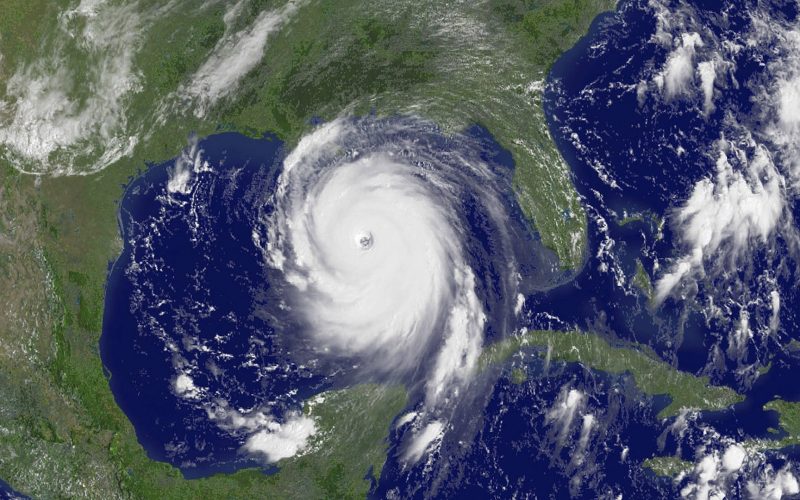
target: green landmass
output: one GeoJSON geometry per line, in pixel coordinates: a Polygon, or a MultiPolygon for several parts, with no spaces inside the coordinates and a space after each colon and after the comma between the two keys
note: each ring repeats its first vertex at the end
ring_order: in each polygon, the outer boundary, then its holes
{"type": "MultiPolygon", "coordinates": [[[[776,399],[765,404],[763,409],[775,411],[779,414],[779,423],[785,435],[781,436],[777,430],[773,431],[776,436],[772,439],[749,439],[744,441],[740,444],[745,450],[749,454],[771,450],[777,450],[791,446],[800,445],[800,402],[788,402],[780,399],[776,399]]],[[[683,472],[687,472],[694,467],[693,463],[674,456],[656,457],[647,459],[642,463],[643,467],[651,469],[655,473],[662,476],[675,477],[683,472]]]]}
{"type": "MultiPolygon", "coordinates": [[[[670,404],[659,412],[658,417],[662,419],[678,415],[683,409],[704,410],[721,410],[745,399],[728,387],[711,386],[707,377],[700,377],[677,370],[657,357],[651,349],[641,345],[613,346],[600,336],[591,333],[536,330],[515,336],[492,345],[483,352],[478,365],[485,369],[488,365],[504,363],[523,349],[547,347],[551,361],[574,362],[580,363],[591,369],[614,374],[629,373],[641,391],[649,395],[667,395],[671,399],[670,404]]],[[[778,449],[800,444],[800,403],[775,400],[765,404],[765,409],[779,412],[780,425],[787,435],[773,439],[749,439],[742,444],[748,452],[778,449]]],[[[673,477],[692,469],[693,463],[674,456],[647,458],[642,465],[660,476],[673,477]]],[[[516,383],[523,383],[525,379],[518,375],[515,367],[510,378],[516,383]]]]}
{"type": "Polygon", "coordinates": [[[702,410],[723,409],[744,399],[730,388],[710,385],[708,377],[699,377],[676,369],[658,358],[656,354],[645,346],[628,345],[620,347],[613,346],[600,336],[590,333],[534,330],[505,340],[491,346],[482,356],[480,365],[499,363],[508,359],[521,349],[528,347],[549,347],[551,360],[582,363],[589,368],[614,374],[629,373],[641,391],[649,395],[668,395],[672,402],[658,413],[658,418],[665,418],[676,415],[684,408],[702,410]]]}
{"type": "Polygon", "coordinates": [[[693,463],[674,456],[667,456],[665,457],[654,457],[646,459],[642,464],[643,467],[652,470],[656,475],[667,477],[675,477],[682,473],[688,472],[693,469],[694,465],[693,463]]]}
{"type": "Polygon", "coordinates": [[[800,351],[800,343],[797,339],[793,339],[785,346],[787,350],[793,351],[800,351]]]}
{"type": "MultiPolygon", "coordinates": [[[[322,394],[321,402],[306,405],[305,412],[316,420],[318,431],[311,439],[308,453],[278,462],[279,471],[268,476],[259,470],[243,470],[231,475],[221,474],[199,480],[187,480],[172,466],[150,460],[136,439],[130,424],[114,402],[96,356],[90,358],[71,337],[64,337],[69,328],[55,328],[55,350],[43,366],[31,366],[24,362],[12,364],[9,358],[41,355],[36,345],[47,332],[33,329],[31,337],[15,345],[4,337],[1,351],[3,367],[0,377],[0,423],[0,475],[21,492],[43,498],[78,497],[105,498],[365,498],[370,485],[367,475],[378,477],[386,457],[388,427],[407,402],[404,388],[363,385],[322,394]],[[65,360],[64,356],[87,356],[84,368],[65,360]],[[98,376],[93,376],[92,368],[97,369],[98,376]]],[[[65,283],[51,282],[51,307],[58,307],[57,295],[73,287],[88,284],[88,276],[73,270],[65,283]]],[[[90,326],[99,320],[90,304],[74,318],[66,307],[70,327],[90,326]]],[[[13,275],[2,274],[3,283],[20,275],[22,257],[3,252],[4,262],[12,261],[13,275]]],[[[28,183],[29,179],[6,171],[2,201],[9,202],[5,189],[9,183],[28,183]]],[[[49,272],[46,258],[34,256],[28,265],[35,271],[49,272]]],[[[4,220],[4,227],[16,227],[14,223],[4,220]]],[[[13,210],[1,210],[0,214],[17,213],[13,210]]],[[[49,293],[41,290],[29,293],[49,293]]]]}
{"type": "Polygon", "coordinates": [[[645,219],[643,215],[639,214],[635,214],[633,215],[629,215],[619,219],[618,224],[620,226],[625,226],[634,223],[639,222],[643,222],[645,219]]]}
{"type": "Polygon", "coordinates": [[[634,224],[641,224],[649,230],[656,241],[663,239],[663,229],[667,219],[649,211],[643,211],[641,212],[631,212],[633,213],[624,212],[624,216],[616,218],[616,224],[620,227],[625,227],[634,224]]]}
{"type": "Polygon", "coordinates": [[[779,414],[779,421],[781,428],[788,434],[780,439],[778,448],[800,444],[800,402],[789,402],[780,399],[776,399],[764,405],[764,409],[775,411],[779,414]]]}
{"type": "MultiPolygon", "coordinates": [[[[435,121],[447,131],[459,131],[476,123],[482,125],[512,154],[516,164],[514,184],[522,209],[535,225],[545,245],[554,251],[564,269],[576,269],[585,258],[586,220],[567,167],[556,148],[546,125],[540,97],[547,71],[559,55],[574,44],[598,14],[615,7],[613,0],[497,0],[484,4],[408,4],[387,1],[300,1],[294,22],[270,37],[263,61],[244,78],[236,96],[220,100],[201,119],[190,111],[162,105],[202,64],[225,33],[224,4],[208,4],[203,8],[177,8],[150,21],[134,63],[143,80],[141,90],[131,94],[125,119],[143,138],[132,159],[162,160],[176,156],[192,130],[203,136],[218,130],[236,130],[253,135],[273,132],[290,146],[311,129],[313,118],[331,119],[343,113],[389,115],[408,112],[435,121]]],[[[90,58],[71,37],[60,32],[60,14],[69,3],[44,0],[5,0],[0,27],[0,76],[10,76],[12,71],[44,54],[61,53],[76,71],[90,67],[90,58]]],[[[265,9],[279,7],[278,2],[256,1],[247,4],[236,27],[245,28],[265,9]]],[[[132,173],[131,166],[140,164],[127,158],[110,167],[132,173]]],[[[138,11],[145,12],[159,4],[151,0],[140,0],[138,11]]],[[[70,90],[78,98],[86,98],[92,90],[76,87],[70,90]]],[[[90,164],[91,154],[80,161],[90,164]]]]}
{"type": "Polygon", "coordinates": [[[660,216],[648,210],[638,212],[624,212],[623,216],[617,219],[617,224],[621,227],[635,223],[644,223],[653,228],[657,229],[661,226],[663,221],[660,216]]]}
{"type": "Polygon", "coordinates": [[[439,25],[435,20],[453,17],[452,7],[431,3],[423,15],[418,4],[402,6],[393,2],[391,8],[377,1],[372,8],[380,14],[366,15],[363,3],[351,1],[337,2],[335,8],[303,9],[303,29],[279,34],[270,50],[291,56],[270,66],[271,75],[253,77],[252,91],[241,100],[249,102],[245,110],[226,110],[223,121],[240,130],[272,131],[291,143],[308,130],[308,121],[315,116],[331,120],[345,107],[355,114],[374,112],[381,116],[402,113],[418,114],[439,124],[447,131],[457,132],[475,123],[484,126],[515,159],[514,183],[522,209],[535,224],[544,244],[555,252],[564,268],[575,269],[583,262],[586,242],[585,214],[570,179],[568,168],[555,146],[547,128],[541,101],[542,85],[550,67],[561,53],[573,45],[599,13],[614,8],[615,2],[607,0],[558,0],[544,1],[503,0],[490,2],[488,14],[483,4],[460,4],[465,13],[448,25],[439,25]],[[474,29],[457,20],[480,19],[492,36],[481,36],[477,21],[474,29]],[[337,40],[337,50],[331,50],[331,40],[337,40]]]}
{"type": "Polygon", "coordinates": [[[649,276],[643,265],[638,258],[636,261],[636,271],[632,280],[633,284],[641,290],[650,301],[653,297],[653,287],[649,276]]]}
{"type": "Polygon", "coordinates": [[[528,378],[526,371],[521,368],[517,367],[513,369],[511,373],[510,378],[513,383],[518,385],[524,383],[528,378]]]}
{"type": "Polygon", "coordinates": [[[750,439],[742,443],[745,449],[749,452],[761,451],[773,449],[780,449],[792,446],[800,445],[800,402],[788,402],[780,399],[776,399],[765,404],[764,409],[777,412],[779,417],[779,424],[784,433],[783,437],[778,430],[774,430],[775,437],[772,439],[750,439]]]}

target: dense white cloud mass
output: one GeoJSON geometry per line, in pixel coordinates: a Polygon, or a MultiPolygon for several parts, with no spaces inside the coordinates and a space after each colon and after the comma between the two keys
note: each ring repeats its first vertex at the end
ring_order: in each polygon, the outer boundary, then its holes
{"type": "Polygon", "coordinates": [[[689,90],[692,82],[695,69],[694,66],[694,59],[696,48],[703,46],[703,41],[698,33],[685,33],[678,39],[680,40],[668,59],[662,71],[655,77],[656,83],[664,92],[666,97],[670,99],[689,90]]]}
{"type": "Polygon", "coordinates": [[[747,486],[747,491],[751,499],[779,500],[785,496],[790,495],[795,495],[800,493],[800,484],[795,476],[788,467],[783,468],[776,472],[769,465],[762,473],[759,479],[748,481],[747,486]]]}
{"type": "Polygon", "coordinates": [[[248,437],[244,447],[246,451],[255,454],[262,454],[268,463],[273,463],[285,458],[291,457],[304,450],[307,446],[309,438],[316,432],[316,424],[313,419],[298,413],[290,415],[284,423],[270,422],[262,429],[248,437]]]}
{"type": "Polygon", "coordinates": [[[697,68],[700,78],[700,83],[704,98],[703,110],[707,114],[714,110],[713,98],[714,86],[716,76],[716,66],[714,61],[704,61],[698,64],[697,68]]]}
{"type": "Polygon", "coordinates": [[[721,500],[725,496],[718,484],[720,473],[720,460],[718,454],[715,453],[703,456],[695,466],[693,472],[695,481],[691,482],[680,491],[683,498],[691,498],[695,500],[707,500],[712,499],[721,500]]]}
{"type": "Polygon", "coordinates": [[[92,62],[88,70],[78,73],[69,63],[63,46],[59,46],[49,55],[17,69],[7,83],[6,100],[0,102],[8,118],[0,120],[0,142],[14,155],[25,161],[38,163],[37,171],[60,174],[74,173],[71,163],[80,155],[100,154],[90,170],[98,170],[130,153],[137,142],[136,134],[128,130],[125,115],[128,96],[141,88],[140,76],[133,65],[144,24],[158,11],[143,12],[137,2],[117,4],[101,0],[83,0],[75,8],[64,11],[60,16],[60,37],[68,37],[92,62]],[[74,87],[77,83],[87,94],[84,99],[74,96],[74,87]],[[59,152],[66,155],[56,161],[50,156],[59,152]]]}
{"type": "MultiPolygon", "coordinates": [[[[465,248],[470,239],[459,193],[475,190],[497,232],[498,245],[507,240],[507,216],[494,185],[496,178],[483,160],[468,155],[467,150],[450,152],[423,145],[433,129],[426,123],[413,120],[374,122],[341,119],[329,122],[303,138],[285,160],[272,202],[274,209],[265,218],[265,255],[270,266],[281,272],[288,285],[286,304],[307,328],[311,348],[321,355],[354,360],[359,370],[418,381],[425,395],[419,409],[401,425],[408,424],[404,458],[415,461],[433,448],[431,444],[449,425],[449,414],[461,398],[476,369],[483,343],[487,317],[477,291],[479,285],[465,248]]],[[[516,306],[518,280],[513,258],[506,258],[500,266],[508,269],[501,285],[510,289],[502,296],[510,319],[516,306]]]]}
{"type": "Polygon", "coordinates": [[[194,383],[194,381],[187,373],[178,374],[173,383],[173,388],[176,394],[183,398],[190,399],[195,399],[201,396],[202,392],[194,383]]]}
{"type": "MultiPolygon", "coordinates": [[[[269,411],[253,410],[245,413],[233,407],[225,400],[218,399],[205,405],[205,410],[210,420],[216,423],[219,428],[236,435],[242,435],[246,436],[242,449],[248,453],[263,457],[267,463],[273,463],[285,458],[291,457],[305,450],[311,437],[317,432],[317,426],[315,420],[311,417],[298,412],[288,412],[281,421],[276,420],[269,411]]],[[[180,377],[175,385],[180,382],[180,377]]]]}
{"type": "MultiPolygon", "coordinates": [[[[700,454],[693,468],[688,474],[688,482],[681,488],[680,493],[683,498],[689,498],[695,500],[709,500],[725,498],[730,486],[738,479],[738,475],[747,458],[747,453],[743,447],[736,443],[730,443],[721,455],[719,451],[714,450],[704,454],[700,454]]],[[[719,438],[712,430],[711,434],[719,438]]]]}
{"type": "Polygon", "coordinates": [[[780,320],[779,316],[780,314],[780,307],[781,303],[780,294],[776,289],[770,292],[771,313],[770,322],[770,329],[773,331],[777,330],[780,320]]]}
{"type": "Polygon", "coordinates": [[[411,441],[404,454],[404,460],[411,462],[416,462],[438,442],[441,440],[445,429],[444,424],[440,421],[434,421],[429,423],[417,433],[411,441]]]}
{"type": "Polygon", "coordinates": [[[463,381],[473,369],[481,349],[485,315],[475,292],[475,278],[462,253],[458,221],[445,200],[436,197],[430,187],[443,180],[432,175],[421,177],[417,168],[390,152],[356,153],[331,167],[319,169],[318,159],[337,149],[348,134],[357,133],[355,126],[338,120],[324,126],[302,140],[286,160],[277,191],[276,214],[270,225],[268,257],[274,267],[284,270],[286,278],[298,291],[296,304],[310,325],[320,349],[347,356],[371,354],[370,359],[379,360],[373,368],[388,371],[415,369],[430,343],[444,340],[428,383],[428,400],[433,402],[445,397],[453,382],[463,381]]]}
{"type": "MultiPolygon", "coordinates": [[[[575,418],[580,412],[584,405],[586,397],[584,393],[576,389],[570,389],[564,387],[550,410],[546,413],[545,420],[549,425],[555,425],[558,429],[558,442],[563,443],[575,418]]],[[[593,418],[589,423],[593,423],[593,418]]]]}
{"type": "Polygon", "coordinates": [[[800,75],[791,74],[787,79],[781,80],[778,84],[778,95],[777,93],[779,124],[784,130],[789,131],[800,126],[800,75]]]}
{"type": "MultiPolygon", "coordinates": [[[[349,353],[397,346],[410,348],[420,346],[418,340],[434,328],[439,320],[438,311],[448,297],[450,284],[471,288],[471,275],[453,276],[449,264],[452,254],[448,245],[457,238],[449,226],[446,216],[425,191],[425,186],[412,175],[408,168],[385,156],[371,156],[338,168],[324,180],[324,186],[304,195],[302,202],[289,221],[296,268],[290,275],[289,280],[307,294],[303,304],[322,342],[349,353]]],[[[459,327],[463,318],[469,328],[469,319],[459,317],[460,308],[453,308],[452,314],[459,327]]]]}
{"type": "Polygon", "coordinates": [[[785,206],[784,181],[772,162],[769,154],[763,146],[754,146],[755,152],[752,158],[748,158],[746,153],[722,138],[719,142],[719,155],[717,160],[715,177],[698,181],[689,199],[674,213],[673,223],[678,228],[681,241],[686,248],[686,253],[659,280],[656,286],[656,298],[659,302],[664,300],[681,281],[685,277],[704,272],[704,259],[724,250],[725,254],[720,259],[723,264],[733,264],[749,250],[753,241],[765,242],[778,225],[785,206]],[[741,168],[736,170],[731,163],[731,156],[741,168]]]}
{"type": "Polygon", "coordinates": [[[725,451],[722,458],[722,464],[724,469],[731,472],[739,470],[742,466],[746,457],[746,453],[743,447],[737,444],[732,444],[725,451]]]}
{"type": "Polygon", "coordinates": [[[290,2],[281,8],[262,12],[249,26],[239,31],[231,32],[230,27],[242,9],[241,1],[232,6],[226,13],[224,19],[228,28],[225,35],[217,44],[210,55],[179,93],[195,99],[195,114],[199,117],[205,115],[208,107],[237,89],[239,83],[246,74],[253,70],[263,57],[269,37],[281,28],[292,16],[298,8],[298,2],[290,2]]]}

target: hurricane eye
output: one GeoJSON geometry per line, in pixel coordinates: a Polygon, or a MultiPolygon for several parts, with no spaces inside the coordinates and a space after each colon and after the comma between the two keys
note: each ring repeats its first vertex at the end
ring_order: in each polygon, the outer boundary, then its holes
{"type": "Polygon", "coordinates": [[[374,238],[371,232],[362,232],[357,234],[355,238],[357,246],[362,250],[369,250],[373,246],[374,242],[374,238]]]}

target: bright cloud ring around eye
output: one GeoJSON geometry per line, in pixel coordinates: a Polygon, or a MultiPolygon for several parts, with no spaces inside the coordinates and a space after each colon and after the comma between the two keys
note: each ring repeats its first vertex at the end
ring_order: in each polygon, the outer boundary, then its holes
{"type": "Polygon", "coordinates": [[[294,291],[293,307],[304,317],[320,350],[348,356],[367,355],[368,359],[380,360],[379,370],[402,372],[415,369],[430,345],[441,344],[428,387],[428,398],[431,402],[443,396],[454,381],[465,379],[474,367],[482,346],[485,315],[475,290],[475,276],[463,254],[461,225],[448,197],[447,182],[431,170],[424,171],[392,149],[344,153],[340,145],[359,130],[353,124],[341,120],[327,124],[302,140],[286,160],[275,195],[276,211],[269,221],[268,258],[273,267],[281,269],[294,291]]]}

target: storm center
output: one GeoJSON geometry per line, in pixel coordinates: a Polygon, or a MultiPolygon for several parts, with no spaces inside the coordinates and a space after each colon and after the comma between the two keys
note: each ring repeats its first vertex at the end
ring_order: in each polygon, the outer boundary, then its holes
{"type": "Polygon", "coordinates": [[[357,246],[362,250],[368,250],[373,246],[374,240],[373,236],[371,232],[366,231],[364,232],[360,232],[355,235],[355,241],[357,246]]]}

